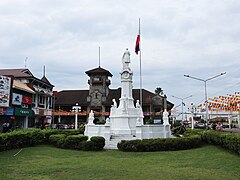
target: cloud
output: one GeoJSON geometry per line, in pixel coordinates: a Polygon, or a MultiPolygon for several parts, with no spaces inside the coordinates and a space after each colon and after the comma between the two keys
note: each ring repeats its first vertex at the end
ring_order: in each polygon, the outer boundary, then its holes
{"type": "Polygon", "coordinates": [[[121,85],[119,73],[121,66],[121,57],[126,47],[131,51],[131,67],[134,73],[134,87],[139,88],[139,57],[134,54],[135,39],[138,33],[138,18],[141,18],[141,38],[142,60],[143,87],[151,91],[161,86],[172,102],[179,103],[171,95],[184,97],[194,93],[194,97],[188,100],[199,102],[204,98],[204,88],[202,82],[184,78],[184,73],[204,79],[226,71],[226,76],[208,82],[208,96],[222,95],[239,91],[239,83],[240,29],[240,1],[234,0],[225,1],[213,0],[198,0],[194,1],[180,0],[167,1],[163,0],[154,0],[150,2],[139,0],[128,1],[124,0],[120,1],[74,0],[69,1],[61,0],[56,1],[38,0],[34,1],[26,0],[1,0],[0,5],[0,40],[0,67],[5,68],[24,68],[26,56],[28,57],[27,66],[39,79],[43,74],[43,66],[46,65],[47,77],[57,90],[70,89],[88,89],[86,70],[99,66],[99,57],[98,48],[101,47],[101,67],[108,69],[113,74],[111,88],[117,88],[121,85]]]}

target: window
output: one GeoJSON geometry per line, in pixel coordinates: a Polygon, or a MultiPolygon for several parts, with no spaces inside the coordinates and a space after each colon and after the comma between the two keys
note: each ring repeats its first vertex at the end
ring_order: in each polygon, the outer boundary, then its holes
{"type": "Polygon", "coordinates": [[[35,107],[36,97],[36,95],[32,95],[32,107],[35,107]]]}
{"type": "Polygon", "coordinates": [[[48,106],[50,110],[52,107],[52,101],[53,101],[52,97],[48,97],[48,106]]]}
{"type": "Polygon", "coordinates": [[[39,107],[43,107],[44,109],[45,101],[45,97],[43,95],[39,95],[39,102],[38,100],[39,104],[38,102],[39,106],[39,107]]]}

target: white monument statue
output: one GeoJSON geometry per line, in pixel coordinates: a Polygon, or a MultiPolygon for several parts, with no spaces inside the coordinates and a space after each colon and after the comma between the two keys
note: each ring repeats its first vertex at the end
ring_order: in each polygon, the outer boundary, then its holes
{"type": "Polygon", "coordinates": [[[130,58],[130,52],[128,50],[128,48],[127,48],[123,55],[122,59],[123,69],[128,69],[129,68],[130,58]]]}
{"type": "Polygon", "coordinates": [[[144,117],[141,105],[137,99],[134,106],[134,100],[132,94],[133,80],[132,82],[133,73],[129,66],[130,62],[130,53],[127,48],[122,57],[121,79],[121,94],[118,107],[115,99],[112,100],[113,104],[110,110],[110,116],[106,120],[105,125],[96,125],[90,122],[90,119],[94,118],[93,111],[89,115],[89,123],[86,125],[84,134],[90,137],[95,136],[103,136],[106,140],[106,148],[115,149],[117,148],[117,142],[124,140],[140,139],[161,138],[166,138],[170,137],[170,126],[168,122],[168,113],[165,109],[163,116],[164,124],[144,125],[143,120],[144,117]]]}
{"type": "Polygon", "coordinates": [[[93,120],[94,122],[94,114],[92,109],[89,114],[88,123],[88,125],[94,125],[93,120]]]}

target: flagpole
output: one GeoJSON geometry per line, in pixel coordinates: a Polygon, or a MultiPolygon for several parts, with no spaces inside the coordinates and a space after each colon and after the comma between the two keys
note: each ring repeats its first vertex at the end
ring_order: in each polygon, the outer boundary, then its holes
{"type": "MultiPolygon", "coordinates": [[[[141,44],[141,39],[139,43],[140,48],[140,52],[139,56],[140,62],[140,103],[142,107],[143,105],[143,101],[142,86],[142,71],[141,62],[142,64],[141,59],[141,53],[142,49],[141,44]]],[[[140,39],[141,37],[140,32],[141,34],[140,27],[140,17],[139,20],[139,31],[140,39]]]]}

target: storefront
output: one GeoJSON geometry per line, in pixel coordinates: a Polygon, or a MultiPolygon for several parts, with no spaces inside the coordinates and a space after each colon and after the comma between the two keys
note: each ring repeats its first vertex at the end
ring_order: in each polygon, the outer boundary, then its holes
{"type": "Polygon", "coordinates": [[[34,121],[32,117],[33,117],[33,111],[29,109],[21,108],[17,108],[16,106],[14,113],[15,117],[16,125],[17,126],[25,128],[33,127],[34,123],[34,121]]]}
{"type": "Polygon", "coordinates": [[[14,118],[14,108],[11,108],[4,107],[0,108],[0,132],[9,131],[7,130],[12,129],[12,127],[14,124],[13,120],[14,118]]]}

